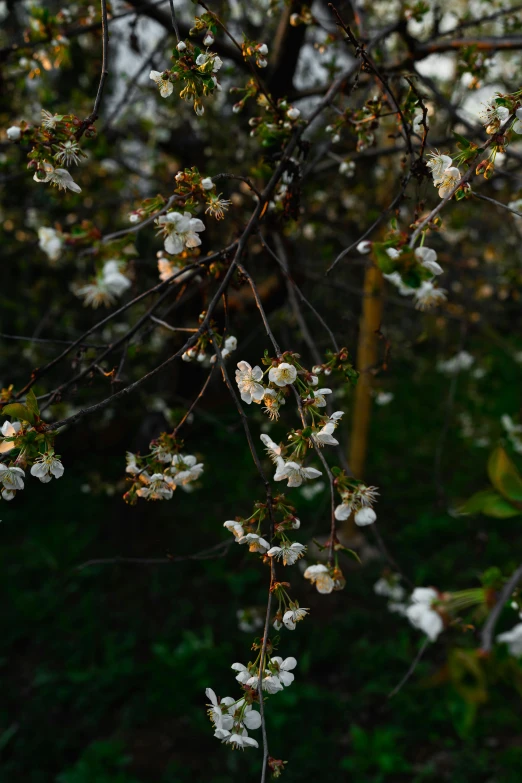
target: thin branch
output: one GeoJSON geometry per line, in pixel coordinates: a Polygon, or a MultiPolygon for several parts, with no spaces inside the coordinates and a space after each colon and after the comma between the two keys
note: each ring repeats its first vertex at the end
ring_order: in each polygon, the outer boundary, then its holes
{"type": "Polygon", "coordinates": [[[172,434],[175,438],[178,432],[183,425],[187,420],[199,402],[202,398],[209,384],[214,372],[215,365],[213,365],[199,393],[188,409],[184,416],[174,429],[172,434]]]}
{"type": "Polygon", "coordinates": [[[226,555],[233,541],[223,541],[213,547],[191,555],[179,556],[168,555],[160,558],[146,558],[117,556],[110,558],[100,558],[88,560],[74,568],[74,571],[79,571],[92,566],[101,565],[126,564],[146,565],[144,566],[167,564],[192,560],[203,560],[220,558],[226,555]]]}
{"type": "Polygon", "coordinates": [[[509,207],[509,206],[489,197],[474,192],[473,195],[474,197],[488,202],[494,204],[494,205],[512,213],[518,216],[518,217],[522,217],[522,213],[509,207]]]}
{"type": "Polygon", "coordinates": [[[266,242],[260,232],[258,235],[264,247],[279,265],[281,268],[287,279],[291,284],[300,298],[302,303],[306,305],[316,317],[319,322],[327,332],[329,336],[336,353],[339,349],[336,339],[332,331],[321,315],[304,295],[289,273],[284,263],[266,242]]]}
{"type": "Polygon", "coordinates": [[[174,0],[169,0],[171,13],[171,19],[173,28],[178,42],[180,41],[180,36],[175,9],[174,0]]]}
{"type": "Polygon", "coordinates": [[[85,131],[99,116],[99,110],[106,81],[108,76],[109,52],[109,37],[107,17],[107,0],[100,0],[102,24],[102,69],[98,88],[93,108],[91,114],[82,121],[78,130],[75,134],[75,138],[79,140],[85,131]]]}
{"type": "Polygon", "coordinates": [[[519,582],[522,580],[522,564],[514,572],[499,594],[497,601],[482,629],[481,636],[481,648],[483,652],[489,653],[493,645],[493,636],[497,622],[504,606],[511,596],[519,582]]]}
{"type": "MultiPolygon", "coordinates": [[[[21,341],[34,343],[64,345],[71,346],[75,344],[73,341],[64,340],[60,339],[42,338],[27,336],[11,335],[0,333],[0,339],[5,339],[21,341]]],[[[107,344],[101,344],[84,342],[76,343],[80,348],[93,348],[102,349],[107,347],[107,344]]]]}
{"type": "Polygon", "coordinates": [[[358,244],[371,235],[376,228],[380,225],[395,207],[399,205],[405,195],[406,190],[412,175],[410,171],[406,176],[403,181],[400,191],[389,205],[389,206],[385,208],[374,222],[360,237],[347,248],[341,252],[328,268],[325,274],[328,275],[343,258],[356,248],[358,244]]]}
{"type": "Polygon", "coordinates": [[[414,673],[423,655],[429,644],[429,637],[426,637],[416,656],[408,670],[405,675],[394,689],[389,693],[387,698],[390,699],[394,697],[402,688],[414,673]]]}

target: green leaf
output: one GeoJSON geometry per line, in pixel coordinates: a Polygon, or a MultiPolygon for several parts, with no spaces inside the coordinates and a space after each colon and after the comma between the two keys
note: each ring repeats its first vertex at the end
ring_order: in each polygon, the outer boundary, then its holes
{"type": "Polygon", "coordinates": [[[499,446],[491,453],[488,463],[488,473],[494,487],[503,495],[510,500],[518,503],[522,503],[522,479],[516,467],[503,448],[499,446]]]}
{"type": "Polygon", "coordinates": [[[25,404],[29,411],[31,411],[38,418],[40,413],[38,403],[35,395],[33,390],[31,389],[26,396],[26,400],[25,404]]]}
{"type": "Polygon", "coordinates": [[[359,564],[363,564],[360,558],[357,553],[353,550],[343,546],[341,547],[337,547],[348,554],[350,554],[359,564]]]}
{"type": "Polygon", "coordinates": [[[34,424],[35,420],[33,412],[25,405],[21,403],[13,403],[7,405],[2,409],[2,413],[16,419],[34,424]]]}
{"type": "Polygon", "coordinates": [[[453,134],[463,147],[463,148],[467,148],[471,146],[471,142],[463,136],[458,133],[454,131],[453,130],[453,134]]]}
{"type": "Polygon", "coordinates": [[[462,514],[474,514],[481,513],[487,516],[498,518],[508,518],[520,515],[522,514],[522,510],[516,508],[507,501],[503,496],[491,489],[486,489],[475,494],[467,500],[459,510],[462,514]]]}

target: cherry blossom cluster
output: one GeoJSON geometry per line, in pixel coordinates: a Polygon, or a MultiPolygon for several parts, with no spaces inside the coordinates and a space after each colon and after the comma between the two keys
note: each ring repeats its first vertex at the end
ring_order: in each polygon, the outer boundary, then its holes
{"type": "Polygon", "coordinates": [[[152,441],[149,445],[150,452],[145,455],[137,455],[131,452],[126,453],[126,471],[132,484],[123,497],[129,505],[134,505],[139,497],[148,500],[170,500],[178,486],[185,491],[192,491],[194,482],[198,480],[203,472],[204,468],[203,464],[198,462],[194,455],[181,454],[183,443],[177,440],[174,435],[163,433],[157,439],[152,441]]]}
{"type": "MultiPolygon", "coordinates": [[[[20,126],[12,126],[6,130],[9,140],[16,142],[20,141],[30,145],[31,149],[28,155],[29,161],[28,168],[34,171],[33,179],[37,182],[53,184],[60,190],[70,190],[78,194],[82,191],[66,167],[79,164],[86,156],[79,145],[79,130],[82,125],[81,119],[73,115],[58,115],[42,109],[42,120],[40,126],[33,126],[26,122],[22,122],[20,126]]],[[[90,125],[85,131],[86,138],[96,133],[94,126],[90,125]]]]}
{"type": "Polygon", "coordinates": [[[254,730],[260,727],[262,722],[260,712],[254,709],[253,705],[259,702],[261,688],[269,697],[290,686],[294,680],[293,671],[297,665],[297,660],[291,656],[284,659],[280,656],[273,655],[274,646],[270,641],[265,647],[261,642],[255,641],[252,649],[257,652],[257,657],[246,665],[238,662],[231,664],[232,670],[236,672],[236,680],[242,688],[242,695],[237,699],[226,697],[219,699],[211,688],[207,688],[205,693],[210,702],[207,706],[208,714],[213,726],[215,737],[235,749],[258,748],[258,742],[248,735],[248,730],[254,730]]]}
{"type": "Polygon", "coordinates": [[[14,403],[4,406],[3,413],[12,417],[12,421],[5,420],[0,429],[0,495],[3,500],[9,501],[14,499],[17,492],[23,490],[26,470],[30,465],[30,474],[44,483],[48,483],[54,478],[61,478],[65,469],[54,449],[54,432],[48,430],[41,418],[36,397],[31,389],[24,403],[14,403]]]}
{"type": "MultiPolygon", "coordinates": [[[[207,49],[204,51],[190,42],[180,41],[174,50],[171,58],[173,62],[172,67],[161,72],[154,70],[150,71],[150,78],[158,86],[161,97],[166,98],[174,92],[174,84],[179,81],[184,85],[179,94],[181,98],[189,102],[193,102],[194,111],[200,116],[205,112],[202,98],[222,89],[215,74],[219,71],[223,64],[220,57],[207,49]]],[[[213,38],[207,35],[205,40],[213,42],[213,38]]]]}
{"type": "Polygon", "coordinates": [[[373,253],[376,262],[385,277],[397,290],[401,296],[412,296],[417,310],[427,310],[442,303],[446,300],[446,291],[440,288],[433,282],[435,277],[441,275],[444,271],[437,261],[437,254],[435,250],[422,245],[414,249],[406,244],[407,240],[406,236],[393,233],[390,238],[381,243],[373,242],[366,240],[359,243],[357,247],[358,252],[362,254],[373,253]]]}
{"type": "Polygon", "coordinates": [[[186,209],[194,210],[200,201],[206,206],[205,213],[210,215],[217,220],[222,220],[231,204],[230,200],[221,198],[222,194],[217,194],[214,192],[216,187],[215,183],[210,176],[202,177],[197,168],[193,167],[178,172],[175,177],[176,187],[174,192],[183,198],[186,209]]]}

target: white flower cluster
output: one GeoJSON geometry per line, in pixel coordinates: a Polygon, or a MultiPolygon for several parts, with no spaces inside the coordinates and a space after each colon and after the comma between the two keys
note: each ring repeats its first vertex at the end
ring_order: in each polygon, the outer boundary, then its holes
{"type": "Polygon", "coordinates": [[[335,518],[341,521],[349,518],[353,513],[355,523],[359,526],[366,526],[374,523],[377,517],[375,512],[372,507],[376,501],[379,493],[376,487],[359,484],[353,488],[345,490],[341,493],[342,503],[335,508],[335,518]]]}
{"type": "Polygon", "coordinates": [[[237,673],[236,680],[244,688],[244,695],[236,701],[231,697],[218,698],[212,688],[207,688],[205,693],[210,702],[207,706],[209,716],[214,728],[214,737],[237,749],[245,749],[249,747],[258,747],[257,741],[249,736],[248,731],[258,729],[262,722],[260,713],[251,706],[257,695],[260,677],[262,681],[262,689],[269,694],[274,694],[290,686],[294,679],[292,671],[298,663],[294,657],[289,657],[283,660],[280,656],[268,656],[264,664],[262,673],[258,661],[249,664],[233,663],[230,667],[237,673]]]}
{"type": "Polygon", "coordinates": [[[448,360],[442,360],[437,363],[437,369],[441,372],[450,375],[455,375],[463,371],[465,371],[471,368],[475,361],[474,357],[466,351],[462,350],[448,360]]]}
{"type": "MultiPolygon", "coordinates": [[[[29,472],[43,483],[49,483],[53,478],[60,478],[64,472],[64,468],[59,458],[54,451],[50,450],[39,455],[34,462],[29,472]]],[[[16,492],[24,489],[25,470],[15,464],[9,465],[0,462],[0,473],[1,497],[8,502],[15,497],[16,492]]],[[[21,427],[20,422],[4,422],[1,429],[2,437],[0,441],[0,453],[6,453],[16,446],[15,438],[21,427]]]]}
{"type": "Polygon", "coordinates": [[[405,611],[406,616],[412,626],[421,630],[426,634],[431,641],[435,641],[440,634],[444,629],[444,623],[441,615],[437,610],[437,605],[440,600],[440,595],[436,590],[430,587],[420,587],[414,589],[410,599],[410,604],[405,611]]]}
{"type": "Polygon", "coordinates": [[[172,498],[174,490],[179,487],[188,492],[192,491],[192,483],[199,479],[204,469],[204,465],[197,462],[197,458],[193,455],[184,455],[177,453],[172,453],[160,443],[154,442],[150,443],[151,453],[148,458],[141,458],[131,452],[126,452],[126,472],[134,477],[133,489],[136,496],[149,500],[168,500],[172,498]],[[159,466],[168,465],[159,472],[159,466]]]}
{"type": "MultiPolygon", "coordinates": [[[[486,132],[490,135],[497,133],[510,117],[511,113],[510,108],[493,103],[486,106],[481,115],[484,124],[486,128],[486,132]]],[[[522,108],[518,108],[515,113],[516,118],[511,128],[516,134],[522,134],[522,108]]]]}
{"type": "Polygon", "coordinates": [[[453,162],[451,156],[440,154],[436,151],[430,155],[430,159],[427,161],[427,165],[431,172],[433,178],[434,186],[438,188],[438,193],[441,198],[445,198],[457,186],[461,179],[461,174],[458,167],[453,166],[453,162]]]}
{"type": "Polygon", "coordinates": [[[205,230],[205,226],[201,220],[197,218],[193,218],[190,212],[186,212],[182,214],[176,211],[172,211],[158,217],[156,222],[164,239],[164,247],[166,252],[173,255],[182,253],[185,248],[194,248],[201,245],[201,240],[198,234],[205,230]]]}
{"type": "Polygon", "coordinates": [[[254,730],[260,727],[261,723],[260,713],[252,709],[252,704],[246,702],[245,698],[235,700],[231,697],[225,697],[219,700],[212,688],[206,688],[205,693],[210,702],[208,713],[215,730],[213,736],[236,749],[244,749],[248,747],[259,747],[257,741],[250,737],[247,730],[254,730]]]}
{"type": "MultiPolygon", "coordinates": [[[[405,284],[399,272],[394,272],[382,275],[396,287],[401,296],[413,296],[416,308],[420,310],[425,310],[437,305],[446,300],[446,291],[435,286],[431,280],[423,280],[418,288],[413,288],[405,284]]],[[[423,246],[415,249],[414,255],[422,267],[428,271],[432,276],[437,276],[443,273],[442,267],[438,264],[436,250],[423,246]]],[[[398,248],[388,248],[385,253],[394,260],[399,259],[402,253],[398,248]]],[[[359,243],[365,247],[358,252],[367,253],[365,243],[359,243]]]]}
{"type": "Polygon", "coordinates": [[[84,306],[92,306],[94,310],[101,305],[110,306],[131,286],[131,282],[121,271],[123,264],[117,260],[110,260],[105,262],[102,269],[97,275],[94,282],[81,286],[72,285],[73,293],[78,297],[84,299],[84,306]]]}

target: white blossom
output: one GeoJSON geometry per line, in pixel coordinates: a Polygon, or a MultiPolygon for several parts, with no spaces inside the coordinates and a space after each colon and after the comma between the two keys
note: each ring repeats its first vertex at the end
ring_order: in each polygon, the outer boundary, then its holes
{"type": "Polygon", "coordinates": [[[135,454],[127,450],[126,455],[126,467],[125,472],[134,475],[140,473],[140,469],[136,463],[136,459],[137,459],[135,454]]]}
{"type": "Polygon", "coordinates": [[[218,55],[211,53],[201,53],[196,59],[196,63],[199,67],[199,70],[203,72],[208,72],[209,68],[207,67],[207,63],[211,62],[211,72],[215,73],[219,71],[223,64],[221,59],[218,55]]]}
{"type": "Polygon", "coordinates": [[[79,185],[75,183],[70,173],[65,168],[56,168],[48,162],[44,161],[41,168],[34,174],[33,178],[36,182],[43,183],[50,182],[55,185],[61,190],[65,190],[69,189],[74,192],[80,193],[81,189],[79,185]]]}
{"type": "Polygon", "coordinates": [[[201,180],[201,187],[205,190],[210,190],[214,188],[215,184],[210,177],[206,177],[201,180]]]}
{"type": "Polygon", "coordinates": [[[268,54],[268,47],[264,42],[257,47],[257,51],[260,55],[265,56],[268,54]]]}
{"type": "Polygon", "coordinates": [[[357,244],[356,249],[360,254],[366,254],[370,253],[372,245],[372,242],[369,240],[363,240],[357,244]]]}
{"type": "Polygon", "coordinates": [[[102,278],[105,285],[110,294],[119,297],[131,286],[130,280],[120,272],[121,263],[115,260],[110,260],[104,263],[102,271],[102,278]]]}
{"type": "Polygon", "coordinates": [[[321,388],[313,391],[313,399],[310,394],[306,399],[308,401],[313,401],[313,405],[317,407],[326,407],[327,404],[325,396],[332,393],[332,390],[328,388],[321,388]]]}
{"type": "Polygon", "coordinates": [[[192,455],[185,455],[175,454],[172,458],[172,464],[170,469],[173,485],[186,487],[187,484],[198,479],[203,472],[204,468],[203,463],[197,463],[197,458],[192,455]]]}
{"type": "Polygon", "coordinates": [[[270,544],[264,539],[257,534],[252,533],[248,533],[248,534],[239,539],[238,542],[240,544],[248,544],[250,552],[257,553],[265,554],[270,548],[270,544]]]}
{"type": "Polygon", "coordinates": [[[174,87],[173,83],[168,79],[163,79],[161,72],[154,70],[150,70],[149,78],[155,82],[158,85],[160,94],[161,97],[165,98],[171,95],[173,91],[174,87]]]}
{"type": "Polygon", "coordinates": [[[282,404],[286,404],[284,397],[274,390],[267,387],[264,391],[263,401],[265,405],[263,412],[267,413],[271,420],[277,420],[280,414],[279,410],[282,404]]]}
{"type": "Polygon", "coordinates": [[[416,588],[413,592],[411,598],[412,603],[406,610],[406,615],[410,623],[416,628],[420,629],[428,636],[431,641],[435,641],[444,628],[443,621],[439,613],[432,608],[433,602],[438,600],[438,593],[432,588],[416,588]]]}
{"type": "Polygon", "coordinates": [[[382,577],[374,584],[374,592],[378,595],[392,599],[394,601],[401,601],[405,597],[406,591],[398,582],[399,577],[396,575],[389,579],[382,577]]]}
{"type": "Polygon", "coordinates": [[[278,560],[282,560],[284,566],[295,564],[299,558],[303,556],[307,547],[297,542],[291,543],[283,542],[281,546],[274,546],[268,550],[267,555],[270,557],[274,557],[278,560]]]}
{"type": "Polygon", "coordinates": [[[437,369],[441,372],[451,375],[459,374],[459,372],[469,370],[475,361],[474,357],[466,351],[462,350],[448,360],[439,361],[437,364],[437,369]]]}
{"type": "Polygon", "coordinates": [[[261,434],[260,438],[266,448],[268,455],[272,461],[276,462],[278,457],[281,457],[282,451],[282,447],[274,442],[267,434],[261,434]]]}
{"type": "Polygon", "coordinates": [[[55,456],[53,450],[39,456],[31,468],[30,473],[39,479],[42,483],[46,483],[50,482],[52,478],[59,478],[63,476],[64,468],[60,460],[55,456]]]}
{"type": "Polygon", "coordinates": [[[390,392],[379,391],[375,397],[375,401],[377,405],[381,406],[385,406],[389,404],[394,398],[394,394],[390,392]]]}
{"type": "Polygon", "coordinates": [[[291,656],[283,660],[281,656],[273,656],[270,662],[271,666],[275,666],[279,680],[286,688],[293,682],[295,677],[292,671],[297,666],[297,660],[291,656]]]}
{"type": "Polygon", "coordinates": [[[21,429],[21,423],[17,421],[13,422],[5,421],[0,430],[2,437],[0,440],[0,454],[7,453],[16,447],[16,441],[10,440],[4,440],[8,438],[10,439],[15,437],[21,429]]]}
{"type": "Polygon", "coordinates": [[[236,539],[240,539],[244,537],[244,530],[241,524],[235,521],[230,520],[225,522],[223,526],[233,533],[236,539]]]}
{"type": "Polygon", "coordinates": [[[416,258],[420,261],[422,266],[430,271],[434,275],[439,275],[443,273],[443,269],[437,262],[437,253],[433,249],[423,246],[415,249],[414,254],[416,258]]]}
{"type": "Polygon", "coordinates": [[[513,125],[513,126],[512,130],[516,133],[518,134],[522,134],[522,108],[520,108],[516,110],[516,119],[513,125]]]}
{"type": "Polygon", "coordinates": [[[297,371],[294,366],[283,361],[280,365],[271,367],[269,371],[269,381],[280,387],[282,387],[295,382],[297,375],[297,371]]]}
{"type": "Polygon", "coordinates": [[[313,436],[315,441],[321,446],[324,445],[332,445],[334,446],[339,445],[339,441],[333,437],[332,433],[335,431],[335,423],[330,421],[329,421],[313,436]]]}
{"type": "Polygon", "coordinates": [[[7,138],[11,141],[16,141],[20,140],[21,136],[21,131],[20,127],[16,126],[11,126],[6,130],[7,138]]]}
{"type": "Polygon", "coordinates": [[[291,630],[295,630],[297,622],[301,621],[309,613],[309,609],[297,607],[284,612],[286,613],[283,616],[283,622],[287,629],[291,630]]]}
{"type": "Polygon", "coordinates": [[[286,113],[288,118],[291,120],[296,120],[300,117],[301,113],[300,110],[295,107],[291,107],[286,113]]]}
{"type": "Polygon", "coordinates": [[[450,167],[443,172],[439,185],[438,193],[440,198],[444,198],[450,194],[456,187],[460,181],[461,177],[460,170],[456,167],[450,167]]]}
{"type": "Polygon", "coordinates": [[[194,248],[201,245],[201,239],[197,234],[205,230],[205,226],[200,219],[192,217],[191,213],[187,212],[183,214],[173,211],[159,217],[156,221],[164,236],[164,245],[165,251],[173,255],[181,253],[185,246],[189,248],[194,248]]]}
{"type": "Polygon", "coordinates": [[[304,573],[304,578],[309,580],[313,583],[320,594],[330,594],[333,590],[335,582],[330,575],[327,567],[322,564],[308,566],[304,573]]]}
{"type": "Polygon", "coordinates": [[[178,51],[178,52],[182,52],[186,50],[187,46],[186,45],[183,41],[180,41],[177,45],[176,47],[178,51]]]}
{"type": "Polygon", "coordinates": [[[38,230],[39,246],[42,251],[46,253],[50,261],[57,261],[61,254],[64,242],[62,234],[58,231],[50,227],[40,227],[38,230]]]}
{"type": "Polygon", "coordinates": [[[10,500],[14,498],[15,491],[24,489],[24,481],[25,473],[23,469],[13,466],[8,466],[0,462],[0,484],[3,484],[2,497],[6,500],[10,500]]]}
{"type": "Polygon", "coordinates": [[[515,657],[522,657],[522,623],[518,623],[511,630],[498,635],[496,638],[497,642],[502,643],[506,643],[510,654],[515,657]]]}
{"type": "Polygon", "coordinates": [[[145,471],[140,477],[145,486],[137,490],[137,496],[150,500],[167,500],[171,499],[175,488],[175,483],[170,477],[160,473],[156,473],[151,476],[145,471]]]}
{"type": "Polygon", "coordinates": [[[219,702],[215,693],[211,688],[206,688],[205,694],[210,701],[208,713],[215,728],[227,731],[232,729],[234,722],[232,717],[228,712],[229,706],[235,702],[231,697],[226,697],[219,702]],[[223,712],[222,707],[225,707],[225,712],[223,712]]]}
{"type": "Polygon", "coordinates": [[[265,394],[265,390],[260,382],[263,377],[263,372],[259,366],[252,367],[245,361],[240,361],[237,365],[237,369],[235,374],[236,382],[240,391],[241,399],[246,403],[250,405],[252,401],[257,402],[261,402],[265,394]]]}
{"type": "Polygon", "coordinates": [[[446,301],[446,293],[445,289],[441,289],[434,286],[432,282],[428,281],[423,281],[420,287],[414,290],[414,296],[416,309],[423,310],[427,310],[446,301]]]}
{"type": "Polygon", "coordinates": [[[498,132],[500,128],[510,116],[510,110],[506,107],[498,105],[494,103],[485,107],[485,110],[480,114],[486,127],[486,132],[490,135],[498,132]]]}
{"type": "Polygon", "coordinates": [[[42,119],[42,127],[47,130],[53,130],[61,119],[60,115],[53,114],[43,108],[41,111],[42,119]]]}
{"type": "Polygon", "coordinates": [[[435,186],[439,185],[442,181],[444,172],[450,167],[452,166],[452,158],[447,155],[442,155],[436,152],[428,156],[427,165],[431,171],[435,186]]]}
{"type": "Polygon", "coordinates": [[[364,507],[355,513],[354,519],[355,523],[359,526],[364,526],[369,525],[374,523],[377,517],[376,513],[373,509],[368,507],[364,507]]]}
{"type": "MultiPolygon", "coordinates": [[[[413,133],[418,135],[422,135],[424,131],[423,118],[423,112],[421,111],[415,115],[413,119],[412,127],[413,133]]],[[[429,127],[428,123],[428,119],[426,118],[425,126],[429,127]]]]}
{"type": "Polygon", "coordinates": [[[54,157],[57,162],[61,164],[70,165],[72,164],[77,165],[80,161],[82,156],[79,144],[73,140],[67,140],[58,144],[58,150],[54,157]]]}
{"type": "Polygon", "coordinates": [[[303,480],[311,480],[317,478],[323,474],[319,470],[312,468],[307,468],[296,462],[292,461],[285,462],[280,456],[277,462],[277,469],[274,478],[275,481],[288,480],[287,487],[296,487],[301,486],[303,480]]]}
{"type": "Polygon", "coordinates": [[[252,676],[250,672],[246,666],[240,663],[232,663],[231,668],[239,673],[236,676],[236,680],[242,684],[246,684],[246,683],[252,676]]]}

